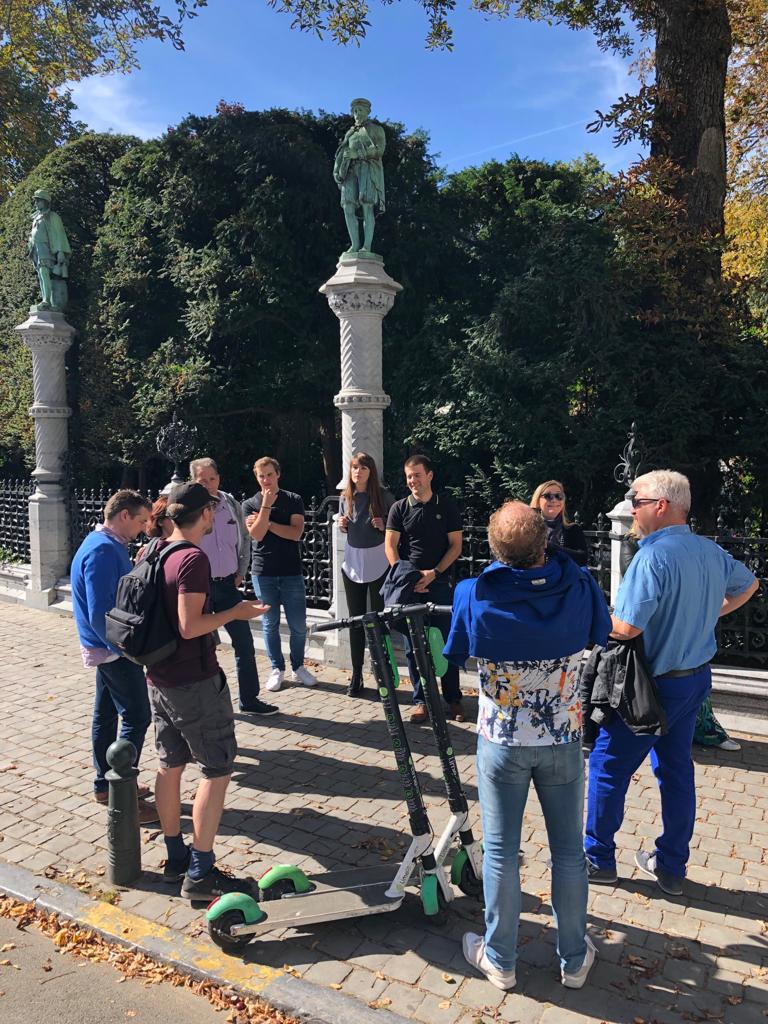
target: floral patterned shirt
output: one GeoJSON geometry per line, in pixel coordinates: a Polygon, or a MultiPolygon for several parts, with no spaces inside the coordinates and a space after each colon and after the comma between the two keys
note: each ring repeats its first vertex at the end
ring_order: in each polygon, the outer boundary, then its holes
{"type": "Polygon", "coordinates": [[[477,730],[486,740],[508,746],[543,746],[581,741],[582,711],[579,695],[578,678],[582,652],[578,651],[566,657],[545,660],[514,662],[494,662],[478,658],[480,690],[477,730]]]}

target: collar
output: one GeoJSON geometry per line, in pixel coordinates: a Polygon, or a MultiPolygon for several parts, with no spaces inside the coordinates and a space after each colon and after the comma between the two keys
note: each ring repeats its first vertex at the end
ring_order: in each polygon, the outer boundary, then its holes
{"type": "Polygon", "coordinates": [[[107,525],[103,523],[100,523],[95,526],[95,531],[102,532],[122,545],[128,547],[129,542],[124,539],[107,525]]]}
{"type": "Polygon", "coordinates": [[[691,534],[690,526],[686,524],[678,524],[660,529],[643,538],[638,542],[640,547],[653,543],[657,540],[666,536],[674,535],[691,534]]]}
{"type": "Polygon", "coordinates": [[[439,504],[439,495],[433,491],[430,499],[426,502],[421,502],[414,499],[413,495],[409,494],[407,498],[408,508],[414,508],[419,507],[423,508],[432,503],[439,504]]]}

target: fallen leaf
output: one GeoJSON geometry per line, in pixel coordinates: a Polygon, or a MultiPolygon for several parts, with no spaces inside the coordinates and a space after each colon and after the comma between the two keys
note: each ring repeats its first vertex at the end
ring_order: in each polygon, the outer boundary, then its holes
{"type": "Polygon", "coordinates": [[[386,1008],[391,1005],[392,999],[385,997],[368,1002],[369,1008],[378,1009],[386,1008]]]}
{"type": "Polygon", "coordinates": [[[11,966],[11,961],[8,959],[3,959],[5,960],[0,960],[0,966],[11,966]]]}
{"type": "Polygon", "coordinates": [[[727,1000],[730,1005],[740,1005],[743,1001],[743,997],[734,995],[732,995],[727,997],[727,1000]]]}
{"type": "Polygon", "coordinates": [[[450,1008],[451,1004],[449,1000],[441,1001],[438,1005],[440,1009],[444,1009],[446,1010],[450,1008]]]}
{"type": "Polygon", "coordinates": [[[443,972],[441,976],[443,981],[450,984],[455,984],[456,982],[455,978],[447,972],[443,972]]]}
{"type": "Polygon", "coordinates": [[[341,990],[343,986],[339,983],[332,983],[331,982],[330,987],[335,990],[341,990]]]}
{"type": "Polygon", "coordinates": [[[133,1018],[133,1017],[137,1016],[137,1011],[133,1010],[129,1010],[124,1014],[129,1018],[133,1018]]]}
{"type": "Polygon", "coordinates": [[[3,945],[0,949],[0,953],[5,953],[12,950],[16,948],[14,943],[10,942],[3,945]]]}
{"type": "Polygon", "coordinates": [[[49,958],[42,965],[42,969],[47,972],[53,971],[53,966],[49,958]]]}
{"type": "Polygon", "coordinates": [[[375,977],[380,980],[386,980],[386,975],[381,971],[376,971],[375,973],[375,977]]]}

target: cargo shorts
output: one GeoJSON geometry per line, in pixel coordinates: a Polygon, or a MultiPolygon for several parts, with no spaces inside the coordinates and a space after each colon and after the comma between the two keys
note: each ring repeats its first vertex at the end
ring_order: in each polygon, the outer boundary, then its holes
{"type": "Polygon", "coordinates": [[[231,694],[224,673],[220,672],[215,676],[203,681],[168,687],[148,686],[149,696],[155,733],[155,744],[161,766],[165,768],[177,768],[193,761],[199,765],[205,778],[216,778],[230,775],[237,752],[231,694]]]}

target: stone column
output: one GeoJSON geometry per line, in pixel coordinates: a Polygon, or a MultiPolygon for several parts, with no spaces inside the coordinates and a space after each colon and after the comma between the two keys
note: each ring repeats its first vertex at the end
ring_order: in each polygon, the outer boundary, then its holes
{"type": "Polygon", "coordinates": [[[616,597],[622,577],[620,563],[623,538],[627,535],[633,522],[631,502],[624,497],[607,515],[611,523],[611,607],[615,605],[616,597]]]}
{"type": "Polygon", "coordinates": [[[32,606],[44,608],[54,601],[56,581],[68,572],[70,557],[70,530],[69,493],[64,485],[65,459],[68,449],[68,421],[72,410],[67,406],[65,355],[71,344],[76,329],[67,323],[62,313],[53,311],[32,312],[26,322],[15,328],[32,354],[34,398],[29,412],[35,423],[36,467],[32,474],[36,487],[30,499],[29,513],[30,521],[31,571],[27,601],[32,606]]]}
{"type": "Polygon", "coordinates": [[[387,274],[381,262],[373,259],[348,257],[339,262],[336,272],[320,289],[340,323],[341,363],[341,389],[334,399],[334,405],[342,411],[342,455],[344,476],[337,486],[344,486],[348,464],[355,451],[364,450],[374,456],[381,474],[383,470],[383,411],[390,403],[390,397],[383,392],[382,373],[382,323],[402,286],[387,274]]]}

